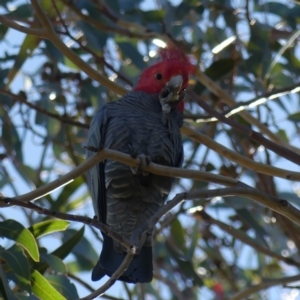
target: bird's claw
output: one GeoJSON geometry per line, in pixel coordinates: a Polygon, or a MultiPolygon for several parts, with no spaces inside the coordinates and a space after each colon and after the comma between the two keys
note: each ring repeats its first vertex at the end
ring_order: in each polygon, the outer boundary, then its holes
{"type": "Polygon", "coordinates": [[[131,172],[132,170],[133,175],[140,175],[147,176],[149,173],[145,171],[143,171],[143,168],[149,165],[151,161],[150,157],[143,154],[136,156],[140,161],[140,163],[135,167],[131,167],[131,172]]]}

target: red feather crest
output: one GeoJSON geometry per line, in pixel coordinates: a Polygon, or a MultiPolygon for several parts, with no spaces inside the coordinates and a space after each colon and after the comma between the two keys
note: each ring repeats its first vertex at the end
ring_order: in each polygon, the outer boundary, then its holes
{"type": "Polygon", "coordinates": [[[196,67],[193,63],[194,60],[192,56],[188,56],[179,48],[175,46],[169,46],[165,48],[161,48],[159,52],[162,59],[162,61],[173,60],[179,61],[183,63],[187,68],[189,73],[194,73],[196,69],[196,67]]]}

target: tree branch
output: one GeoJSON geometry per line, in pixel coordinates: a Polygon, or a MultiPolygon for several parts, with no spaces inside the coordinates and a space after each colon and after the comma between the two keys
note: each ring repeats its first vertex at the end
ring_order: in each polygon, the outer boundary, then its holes
{"type": "Polygon", "coordinates": [[[0,23],[10,28],[12,28],[20,32],[22,32],[29,35],[38,36],[42,38],[46,37],[45,36],[45,32],[44,29],[31,28],[23,26],[12,20],[10,18],[3,15],[0,15],[0,23]]]}
{"type": "MultiPolygon", "coordinates": [[[[15,198],[17,200],[26,202],[36,200],[69,183],[82,174],[101,161],[108,159],[115,160],[130,166],[132,167],[136,167],[140,165],[140,160],[137,158],[133,158],[129,155],[113,150],[103,149],[77,167],[73,170],[57,179],[41,187],[26,194],[24,194],[15,198]]],[[[223,176],[201,171],[183,169],[163,166],[151,162],[150,164],[143,169],[154,174],[170,177],[181,177],[208,182],[212,182],[223,185],[234,186],[238,181],[234,179],[223,176]]]]}
{"type": "Polygon", "coordinates": [[[3,89],[0,88],[0,94],[6,95],[6,96],[10,97],[13,101],[21,103],[31,108],[40,113],[57,120],[65,124],[76,126],[81,128],[88,129],[89,127],[88,125],[77,121],[72,120],[71,118],[67,118],[62,116],[58,114],[53,113],[36,105],[32,103],[27,101],[26,98],[25,98],[20,95],[13,94],[13,93],[7,90],[3,89]]]}
{"type": "Polygon", "coordinates": [[[128,267],[130,263],[134,256],[134,254],[127,253],[127,254],[122,263],[119,267],[114,273],[107,281],[106,283],[102,285],[99,289],[95,290],[94,292],[87,296],[79,299],[80,300],[92,300],[99,296],[100,296],[112,286],[116,281],[123,273],[128,267]]]}
{"type": "Polygon", "coordinates": [[[250,296],[255,293],[273,286],[280,285],[282,285],[300,280],[300,275],[294,275],[296,276],[284,277],[276,279],[265,279],[259,284],[253,286],[243,291],[237,293],[231,297],[230,296],[230,300],[239,300],[244,299],[250,296]]]}
{"type": "Polygon", "coordinates": [[[272,176],[280,177],[288,180],[295,181],[300,181],[300,173],[286,170],[279,168],[256,162],[223,146],[216,142],[212,139],[205,135],[186,125],[181,128],[181,133],[186,135],[199,143],[204,145],[213,150],[222,156],[246,168],[254,171],[260,173],[272,176]]]}
{"type": "Polygon", "coordinates": [[[97,220],[96,218],[92,219],[88,217],[70,214],[50,210],[37,205],[31,202],[26,202],[18,200],[17,201],[17,197],[12,198],[4,197],[6,198],[0,197],[0,207],[4,208],[13,206],[17,206],[29,209],[43,215],[54,217],[59,219],[78,222],[95,227],[114,239],[116,240],[134,254],[136,252],[136,248],[123,236],[115,232],[107,225],[97,220]]]}
{"type": "Polygon", "coordinates": [[[241,231],[236,229],[232,226],[230,226],[216,219],[215,219],[209,215],[203,210],[197,210],[192,213],[191,213],[196,219],[203,220],[216,225],[229,234],[235,238],[248,245],[255,249],[255,250],[260,252],[268,256],[272,257],[276,259],[284,262],[287,264],[297,266],[299,269],[300,265],[300,262],[298,262],[291,258],[282,256],[268,249],[257,243],[254,239],[250,237],[245,233],[241,231]]]}
{"type": "Polygon", "coordinates": [[[201,107],[208,113],[214,116],[219,120],[243,133],[248,135],[251,139],[259,144],[264,146],[282,157],[286,158],[286,159],[291,161],[300,166],[300,155],[290,150],[267,139],[261,134],[253,130],[252,130],[245,126],[236,122],[235,120],[229,119],[220,113],[216,111],[200,98],[195,92],[191,91],[187,91],[187,95],[188,95],[201,107]]]}
{"type": "MultiPolygon", "coordinates": [[[[279,199],[275,197],[265,194],[256,189],[250,187],[235,179],[213,174],[207,172],[162,166],[151,162],[148,166],[144,167],[143,170],[158,175],[170,177],[188,178],[208,182],[212,182],[230,187],[243,188],[246,196],[285,216],[295,223],[300,225],[300,211],[289,203],[288,201],[279,199]]],[[[15,200],[27,202],[35,200],[40,198],[73,180],[101,161],[105,159],[115,160],[132,167],[136,167],[140,165],[140,160],[137,158],[133,158],[129,155],[113,150],[103,149],[70,172],[63,176],[39,188],[28,193],[14,198],[15,200]]],[[[232,194],[236,194],[238,189],[232,190],[232,194]]]]}
{"type": "MultiPolygon", "coordinates": [[[[8,207],[14,205],[31,209],[38,213],[66,220],[74,221],[93,226],[102,231],[125,246],[129,252],[118,269],[104,285],[86,297],[85,297],[80,300],[85,300],[92,299],[104,292],[115,283],[115,282],[122,274],[125,271],[133,257],[139,250],[141,240],[143,240],[143,235],[148,231],[152,229],[162,216],[168,212],[181,202],[187,200],[202,198],[210,198],[218,196],[239,195],[245,196],[276,211],[285,216],[300,226],[300,211],[291,205],[286,200],[282,200],[264,193],[240,182],[237,182],[234,188],[227,188],[211,190],[194,191],[186,193],[177,194],[173,199],[167,203],[141,226],[135,229],[130,238],[130,242],[122,236],[113,231],[110,227],[102,223],[95,219],[58,212],[52,211],[41,207],[33,203],[20,200],[21,196],[13,198],[5,198],[1,197],[1,207],[8,207]]],[[[115,151],[109,150],[112,154],[110,158],[120,154],[115,151]]],[[[101,153],[97,153],[90,159],[86,162],[90,162],[101,153]]],[[[124,159],[129,157],[125,154],[124,159]]],[[[107,150],[102,150],[104,152],[108,153],[107,150]]],[[[145,170],[150,171],[146,167],[145,170]]],[[[231,181],[229,185],[233,185],[231,181]]],[[[265,249],[263,253],[267,253],[265,249]]],[[[216,223],[220,226],[221,223],[216,223]]]]}
{"type": "MultiPolygon", "coordinates": [[[[257,119],[247,112],[245,111],[241,111],[240,114],[243,118],[251,124],[255,126],[259,129],[261,133],[269,137],[272,141],[289,149],[295,152],[296,153],[300,154],[300,150],[288,144],[283,141],[275,134],[267,128],[264,124],[260,123],[257,119]]],[[[237,103],[225,92],[212,80],[202,72],[200,70],[196,70],[196,74],[195,74],[197,78],[206,88],[217,96],[229,106],[233,106],[237,103]]]]}
{"type": "Polygon", "coordinates": [[[40,6],[37,0],[30,0],[36,12],[39,19],[43,26],[44,33],[45,33],[44,37],[50,40],[57,48],[61,53],[67,57],[75,64],[84,72],[90,77],[95,80],[104,85],[106,88],[111,90],[120,95],[122,95],[128,91],[124,88],[111,81],[107,78],[98,73],[97,71],[91,67],[82,59],[78,55],[72,51],[61,41],[59,37],[54,30],[51,23],[46,15],[40,6]]]}
{"type": "MultiPolygon", "coordinates": [[[[300,83],[298,83],[290,86],[279,89],[274,90],[276,91],[271,91],[264,94],[260,96],[254,98],[247,101],[243,101],[239,102],[228,110],[224,115],[228,118],[229,117],[241,111],[258,106],[259,105],[263,104],[268,101],[276,99],[287,94],[300,92],[300,88],[299,87],[300,83]]],[[[216,118],[210,118],[209,121],[214,121],[219,120],[216,118]]],[[[201,122],[201,120],[196,120],[196,122],[201,122]]]]}
{"type": "MultiPolygon", "coordinates": [[[[145,30],[141,33],[128,30],[128,28],[129,28],[133,27],[128,25],[127,23],[126,26],[122,26],[125,28],[119,27],[114,27],[106,25],[103,24],[94,19],[90,16],[83,14],[80,9],[75,6],[71,1],[62,0],[65,5],[77,15],[80,19],[94,27],[103,31],[118,34],[132,38],[147,39],[153,38],[157,37],[157,34],[153,32],[148,32],[145,30]]],[[[121,23],[117,21],[119,19],[115,18],[113,22],[118,25],[124,25],[121,21],[121,23]]],[[[137,28],[137,26],[139,25],[135,24],[137,28]]]]}

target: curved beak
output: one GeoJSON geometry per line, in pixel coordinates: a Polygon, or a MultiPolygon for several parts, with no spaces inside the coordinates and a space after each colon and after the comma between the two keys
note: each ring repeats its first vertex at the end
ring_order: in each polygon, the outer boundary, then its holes
{"type": "Polygon", "coordinates": [[[163,112],[168,113],[174,108],[183,100],[184,96],[184,91],[182,91],[183,78],[181,74],[174,76],[167,82],[167,83],[165,87],[161,92],[159,96],[159,98],[162,108],[163,112]]]}
{"type": "Polygon", "coordinates": [[[182,75],[179,74],[171,78],[169,82],[168,81],[166,85],[173,93],[174,94],[178,94],[180,91],[182,87],[183,82],[183,78],[182,75]]]}

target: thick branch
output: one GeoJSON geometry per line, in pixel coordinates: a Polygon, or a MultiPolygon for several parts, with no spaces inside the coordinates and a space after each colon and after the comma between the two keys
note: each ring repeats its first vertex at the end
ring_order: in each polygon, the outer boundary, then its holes
{"type": "MultiPolygon", "coordinates": [[[[188,178],[208,182],[212,182],[231,187],[243,188],[246,196],[271,209],[285,216],[295,223],[300,225],[300,211],[290,204],[285,200],[282,200],[263,193],[242,183],[235,179],[200,171],[168,167],[160,165],[151,162],[149,165],[143,168],[147,172],[159,175],[171,177],[188,178]]],[[[71,181],[85,172],[96,164],[105,159],[109,159],[121,162],[132,167],[136,167],[140,165],[140,160],[123,153],[113,150],[103,149],[69,173],[35,190],[23,195],[15,197],[14,200],[24,201],[26,202],[38,199],[71,181]]]]}
{"type": "MultiPolygon", "coordinates": [[[[300,180],[300,173],[296,172],[289,171],[282,169],[256,162],[233,151],[219,144],[205,135],[185,125],[184,125],[181,130],[182,133],[188,136],[198,142],[205,144],[209,148],[215,151],[230,160],[235,162],[248,169],[267,175],[276,176],[290,180],[297,181],[295,180],[300,180]]],[[[37,106],[32,103],[28,102],[26,99],[19,95],[14,94],[6,90],[0,89],[0,93],[6,95],[10,97],[15,101],[22,103],[35,110],[41,113],[58,120],[65,124],[76,126],[81,128],[88,129],[89,125],[70,119],[48,111],[37,106]]]]}
{"type": "MultiPolygon", "coordinates": [[[[70,172],[59,178],[41,187],[26,194],[16,197],[15,200],[26,201],[30,201],[38,199],[72,181],[79,176],[104,159],[109,159],[118,161],[132,167],[136,167],[140,165],[140,160],[132,157],[129,155],[113,150],[103,149],[92,157],[70,172]]],[[[212,182],[223,185],[234,186],[238,181],[234,179],[223,176],[201,171],[191,170],[163,166],[151,162],[150,165],[144,168],[145,171],[153,173],[153,174],[171,177],[181,177],[208,182],[212,182]]]]}

